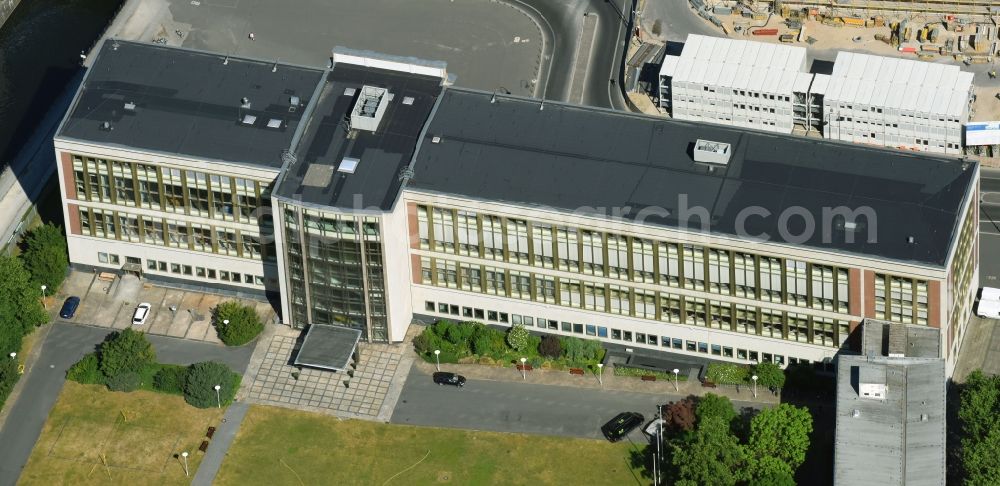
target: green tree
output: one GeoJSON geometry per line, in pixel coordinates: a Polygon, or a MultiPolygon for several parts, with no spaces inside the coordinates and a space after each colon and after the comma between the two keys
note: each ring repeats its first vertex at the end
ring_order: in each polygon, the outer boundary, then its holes
{"type": "Polygon", "coordinates": [[[785,374],[778,364],[765,362],[755,365],[752,370],[752,374],[758,376],[758,385],[769,388],[783,388],[785,381],[785,374]]]}
{"type": "Polygon", "coordinates": [[[17,360],[8,358],[6,359],[0,359],[0,409],[9,395],[19,378],[18,368],[18,364],[17,360]]]}
{"type": "Polygon", "coordinates": [[[102,384],[105,380],[104,376],[101,372],[99,366],[99,361],[96,353],[87,353],[81,360],[74,364],[68,369],[66,379],[83,384],[102,384]]]}
{"type": "Polygon", "coordinates": [[[750,486],[796,486],[794,475],[787,471],[781,470],[783,471],[775,471],[765,475],[752,478],[747,484],[750,486]]]}
{"type": "Polygon", "coordinates": [[[0,352],[3,356],[20,350],[22,338],[36,327],[47,322],[48,317],[41,303],[41,291],[39,287],[31,283],[30,275],[17,257],[0,256],[0,352]]]}
{"type": "Polygon", "coordinates": [[[105,376],[109,378],[118,376],[123,373],[128,372],[140,373],[146,367],[155,362],[155,352],[151,344],[146,337],[144,333],[136,331],[130,328],[126,328],[109,336],[108,340],[101,344],[99,356],[100,369],[105,376]]]}
{"type": "Polygon", "coordinates": [[[193,406],[200,408],[216,407],[219,403],[224,406],[231,404],[239,387],[241,376],[235,373],[225,365],[217,362],[210,361],[193,364],[188,370],[184,387],[184,393],[185,401],[193,406]],[[220,386],[218,398],[214,386],[220,386]]]}
{"type": "Polygon", "coordinates": [[[1000,449],[1000,377],[984,375],[979,369],[969,375],[962,389],[958,414],[961,426],[960,457],[962,470],[967,484],[1000,484],[1000,462],[996,458],[996,451],[1000,449]]]}
{"type": "Polygon", "coordinates": [[[69,265],[66,240],[61,227],[51,224],[47,224],[33,230],[26,235],[25,242],[25,250],[21,256],[35,286],[46,285],[48,294],[52,295],[59,287],[65,278],[67,269],[69,265]]]}
{"type": "Polygon", "coordinates": [[[711,418],[717,418],[722,420],[727,426],[731,425],[733,420],[738,415],[728,397],[708,393],[697,401],[695,412],[699,424],[711,418]]]}
{"type": "Polygon", "coordinates": [[[736,484],[747,479],[744,469],[746,458],[745,450],[724,419],[719,417],[710,417],[703,421],[700,421],[695,431],[688,434],[683,438],[670,443],[671,461],[674,467],[675,485],[712,485],[727,486],[736,484]]]}
{"type": "Polygon", "coordinates": [[[508,331],[506,338],[508,345],[516,351],[521,351],[527,349],[530,334],[523,325],[515,324],[508,331]]]}
{"type": "Polygon", "coordinates": [[[754,477],[760,477],[786,474],[793,474],[804,461],[810,442],[809,436],[813,428],[812,417],[807,408],[782,403],[778,407],[762,410],[750,420],[750,433],[747,450],[752,459],[754,477]]]}
{"type": "Polygon", "coordinates": [[[217,305],[214,311],[214,323],[219,339],[229,346],[241,346],[250,342],[258,336],[263,330],[264,326],[254,307],[249,305],[244,305],[237,301],[227,301],[217,305]]]}

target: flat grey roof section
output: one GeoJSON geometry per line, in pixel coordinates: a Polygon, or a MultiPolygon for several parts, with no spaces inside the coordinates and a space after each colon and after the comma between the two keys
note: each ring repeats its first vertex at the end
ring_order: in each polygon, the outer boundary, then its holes
{"type": "Polygon", "coordinates": [[[838,360],[838,370],[834,485],[852,486],[860,484],[923,486],[937,486],[945,484],[945,432],[946,416],[944,361],[940,359],[908,358],[875,358],[871,360],[861,356],[840,356],[838,360]],[[884,370],[887,387],[887,395],[885,400],[859,398],[856,381],[862,368],[870,368],[867,373],[884,370]]]}
{"type": "Polygon", "coordinates": [[[361,336],[361,330],[337,326],[311,324],[306,332],[306,335],[294,361],[295,365],[342,371],[347,369],[361,336]]]}
{"type": "Polygon", "coordinates": [[[277,169],[281,166],[281,151],[287,149],[304,110],[318,83],[322,82],[324,70],[230,57],[225,65],[226,56],[178,48],[122,41],[107,41],[103,47],[81,86],[76,104],[72,106],[58,137],[94,143],[254,165],[277,169]],[[299,106],[291,107],[292,97],[298,97],[299,106]],[[249,108],[242,108],[244,96],[249,100],[249,108]],[[125,109],[125,104],[134,104],[134,110],[125,109]]]}
{"type": "Polygon", "coordinates": [[[287,168],[275,192],[277,196],[316,205],[358,210],[369,208],[390,209],[398,195],[401,183],[400,173],[410,162],[420,133],[442,89],[442,78],[342,63],[337,63],[329,74],[316,106],[295,152],[296,162],[287,168]],[[348,130],[351,111],[364,85],[386,88],[392,96],[377,131],[348,130]],[[351,174],[336,170],[345,158],[358,159],[357,166],[351,174]],[[330,173],[330,179],[318,183],[315,174],[330,173]]]}
{"type": "Polygon", "coordinates": [[[872,319],[865,319],[862,331],[862,355],[889,356],[890,352],[908,357],[927,358],[938,358],[940,354],[940,329],[925,326],[904,324],[872,319]],[[898,353],[893,348],[903,351],[898,353]]]}
{"type": "MultiPolygon", "coordinates": [[[[769,234],[771,241],[885,259],[944,267],[963,203],[972,194],[976,163],[810,138],[790,136],[547,102],[542,110],[539,101],[501,96],[492,104],[490,93],[451,87],[445,91],[426,132],[414,165],[414,177],[407,186],[414,190],[463,196],[475,199],[603,215],[591,208],[632,208],[624,217],[634,220],[644,208],[664,208],[671,215],[645,217],[645,223],[680,228],[681,196],[687,196],[686,206],[707,208],[711,233],[738,236],[738,219],[744,208],[757,207],[770,212],[770,216],[745,218],[745,235],[769,234]],[[798,205],[815,218],[816,230],[805,242],[786,241],[779,232],[779,214],[798,205]],[[829,242],[823,242],[823,208],[850,207],[870,207],[877,217],[874,223],[860,217],[854,230],[835,218],[829,242]],[[690,151],[698,138],[732,144],[729,164],[714,167],[694,162],[690,151]],[[867,242],[869,223],[875,234],[874,242],[867,242]],[[846,232],[854,232],[854,243],[846,243],[846,232]]],[[[787,227],[792,236],[801,234],[805,226],[802,217],[791,217],[787,227]]],[[[694,230],[702,228],[697,215],[688,226],[694,230]]]]}

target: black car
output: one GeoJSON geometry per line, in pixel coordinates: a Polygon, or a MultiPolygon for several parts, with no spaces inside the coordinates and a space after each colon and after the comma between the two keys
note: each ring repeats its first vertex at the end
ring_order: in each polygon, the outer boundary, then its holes
{"type": "Polygon", "coordinates": [[[611,442],[616,442],[622,439],[630,432],[641,425],[644,421],[643,415],[635,412],[622,412],[610,421],[600,428],[604,436],[611,442]]]}
{"type": "Polygon", "coordinates": [[[59,317],[66,319],[70,319],[74,316],[77,309],[80,303],[80,298],[73,296],[66,299],[59,313],[59,317]]]}
{"type": "Polygon", "coordinates": [[[448,372],[435,372],[433,375],[434,382],[440,385],[451,385],[459,387],[463,387],[466,382],[466,378],[463,376],[448,372]]]}

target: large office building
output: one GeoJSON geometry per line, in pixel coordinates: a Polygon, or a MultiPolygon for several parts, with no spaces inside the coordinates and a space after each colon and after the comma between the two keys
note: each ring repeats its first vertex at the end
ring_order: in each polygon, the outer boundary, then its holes
{"type": "Polygon", "coordinates": [[[929,328],[867,319],[862,331],[862,355],[841,355],[837,365],[836,425],[834,483],[838,486],[865,484],[920,486],[935,486],[946,484],[946,388],[945,363],[940,357],[940,334],[929,328]]]}
{"type": "Polygon", "coordinates": [[[691,34],[680,55],[665,55],[659,74],[659,105],[675,118],[702,121],[790,134],[795,129],[815,131],[830,139],[910,150],[957,155],[962,153],[962,128],[969,120],[973,89],[973,74],[952,65],[839,51],[831,74],[814,74],[807,69],[805,48],[759,42],[711,37],[691,34]]]}
{"type": "Polygon", "coordinates": [[[289,325],[332,324],[358,329],[370,341],[401,341],[412,321],[444,318],[529,327],[536,331],[592,338],[636,348],[672,350],[732,361],[830,362],[863,319],[878,318],[934,329],[941,337],[941,355],[952,367],[974,296],[969,287],[978,277],[977,163],[551,102],[454,87],[444,65],[335,49],[332,69],[311,69],[158,46],[119,42],[102,48],[55,140],[72,263],[78,266],[141,272],[152,279],[278,296],[282,320],[289,325]]]}

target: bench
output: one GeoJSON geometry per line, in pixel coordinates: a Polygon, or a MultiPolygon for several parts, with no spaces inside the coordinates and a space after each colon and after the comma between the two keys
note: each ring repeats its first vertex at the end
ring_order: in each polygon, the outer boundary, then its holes
{"type": "Polygon", "coordinates": [[[209,441],[205,440],[207,441],[202,441],[202,442],[197,450],[203,453],[206,452],[209,445],[209,441]]]}
{"type": "Polygon", "coordinates": [[[524,364],[524,365],[519,364],[515,366],[518,371],[532,371],[533,369],[532,365],[528,364],[524,364]]]}
{"type": "Polygon", "coordinates": [[[641,378],[642,381],[656,381],[656,376],[652,375],[642,375],[641,378]]]}
{"type": "Polygon", "coordinates": [[[212,439],[216,431],[216,427],[210,426],[207,430],[206,436],[208,439],[212,439]]]}
{"type": "Polygon", "coordinates": [[[104,281],[114,281],[117,277],[117,275],[113,273],[107,272],[100,272],[102,273],[98,274],[98,279],[104,281]]]}
{"type": "Polygon", "coordinates": [[[708,381],[704,381],[703,383],[702,381],[702,386],[706,388],[717,388],[717,386],[714,382],[708,381]]]}
{"type": "Polygon", "coordinates": [[[583,375],[585,374],[583,369],[581,368],[570,368],[569,372],[573,375],[583,375]]]}

